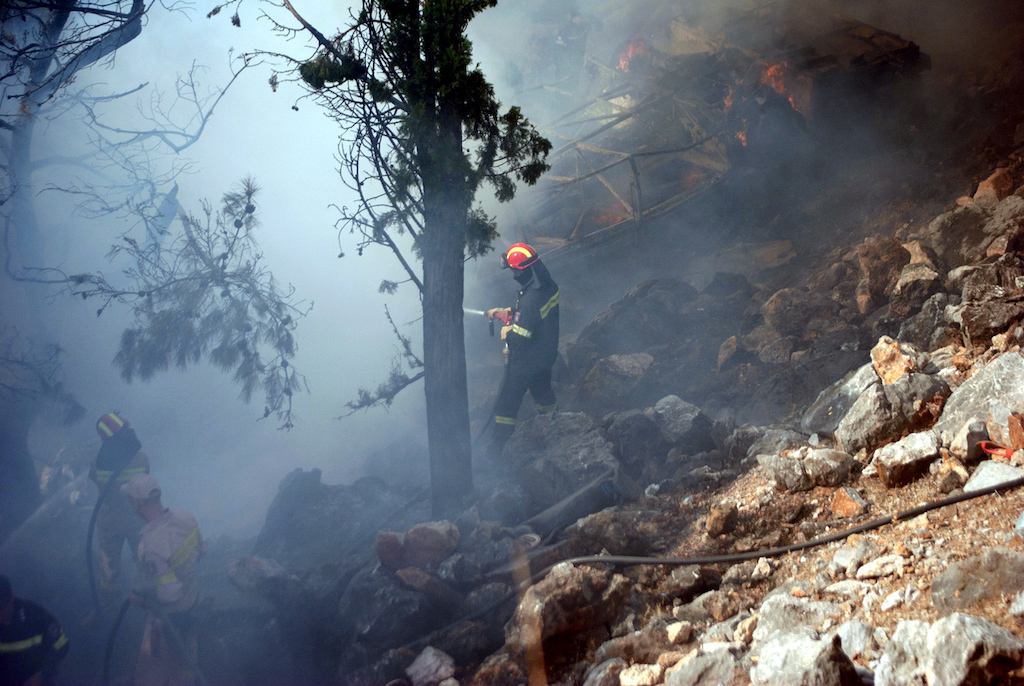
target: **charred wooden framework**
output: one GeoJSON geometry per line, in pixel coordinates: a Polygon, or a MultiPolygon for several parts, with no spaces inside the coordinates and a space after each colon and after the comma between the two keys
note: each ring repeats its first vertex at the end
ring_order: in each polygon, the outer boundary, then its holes
{"type": "MultiPolygon", "coordinates": [[[[753,141],[755,120],[773,107],[788,110],[789,126],[824,130],[840,126],[850,107],[871,107],[874,95],[891,83],[911,77],[930,67],[930,60],[916,45],[894,34],[813,6],[796,13],[784,3],[770,2],[758,6],[720,26],[702,27],[668,14],[679,9],[666,6],[652,14],[636,39],[622,46],[592,39],[586,46],[576,75],[532,87],[534,92],[558,94],[576,104],[540,127],[556,147],[549,159],[553,167],[539,188],[524,197],[532,204],[529,213],[519,208],[518,238],[538,243],[549,262],[571,259],[596,248],[624,248],[644,240],[659,218],[684,210],[688,202],[720,183],[727,176],[760,163],[753,141]]],[[[618,3],[603,3],[590,11],[614,15],[618,3]]]]}

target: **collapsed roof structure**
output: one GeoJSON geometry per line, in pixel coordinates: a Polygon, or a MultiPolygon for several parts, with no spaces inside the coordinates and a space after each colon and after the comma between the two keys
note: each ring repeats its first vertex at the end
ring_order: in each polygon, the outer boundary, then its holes
{"type": "Polygon", "coordinates": [[[812,168],[814,156],[827,155],[830,147],[852,144],[849,133],[866,125],[905,129],[908,123],[891,115],[894,103],[931,63],[915,43],[889,32],[834,13],[820,3],[758,2],[726,15],[681,14],[678,3],[651,3],[638,14],[634,3],[630,28],[622,29],[624,6],[616,1],[588,5],[587,15],[561,4],[562,21],[551,21],[553,1],[546,16],[538,13],[530,24],[528,57],[516,79],[524,109],[548,113],[547,120],[530,114],[553,143],[550,172],[516,202],[513,236],[540,245],[549,263],[569,264],[597,252],[609,255],[679,229],[689,215],[706,212],[708,205],[745,197],[751,206],[765,204],[797,167],[812,168]]]}

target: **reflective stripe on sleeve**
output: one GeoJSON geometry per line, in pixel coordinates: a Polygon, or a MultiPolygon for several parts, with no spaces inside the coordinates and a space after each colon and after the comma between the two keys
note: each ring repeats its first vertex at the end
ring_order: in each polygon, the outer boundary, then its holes
{"type": "Polygon", "coordinates": [[[42,634],[19,641],[4,643],[0,643],[0,653],[4,653],[21,652],[42,644],[43,637],[42,634]]]}
{"type": "Polygon", "coordinates": [[[176,583],[178,580],[173,570],[169,572],[157,577],[155,580],[155,584],[158,586],[171,584],[176,583]]]}
{"type": "MultiPolygon", "coordinates": [[[[142,467],[136,468],[128,468],[122,469],[117,479],[117,483],[126,483],[139,474],[143,474],[148,472],[147,468],[142,467]]],[[[96,481],[98,485],[105,485],[114,472],[110,470],[97,470],[95,474],[96,481]]]]}
{"type": "Polygon", "coordinates": [[[525,338],[529,338],[532,336],[532,332],[522,327],[515,323],[512,327],[512,331],[517,334],[525,338]]]}
{"type": "Polygon", "coordinates": [[[176,569],[184,563],[195,549],[199,542],[199,531],[197,526],[185,539],[177,551],[169,558],[168,563],[172,569],[176,569]]]}
{"type": "Polygon", "coordinates": [[[514,425],[517,423],[517,419],[513,417],[495,416],[495,421],[497,424],[510,425],[514,425]]]}
{"type": "Polygon", "coordinates": [[[552,309],[559,304],[559,299],[560,291],[556,291],[556,293],[549,299],[545,305],[541,307],[540,312],[541,319],[545,319],[552,309]]]}
{"type": "Polygon", "coordinates": [[[68,639],[63,632],[60,637],[54,642],[53,647],[54,650],[60,650],[64,645],[68,643],[68,639]]]}

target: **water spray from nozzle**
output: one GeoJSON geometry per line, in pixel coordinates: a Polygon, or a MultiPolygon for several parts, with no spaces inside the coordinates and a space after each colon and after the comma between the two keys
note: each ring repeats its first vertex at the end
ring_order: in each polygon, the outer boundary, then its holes
{"type": "Polygon", "coordinates": [[[464,311],[467,314],[486,316],[486,312],[483,310],[472,309],[463,307],[464,311]]]}

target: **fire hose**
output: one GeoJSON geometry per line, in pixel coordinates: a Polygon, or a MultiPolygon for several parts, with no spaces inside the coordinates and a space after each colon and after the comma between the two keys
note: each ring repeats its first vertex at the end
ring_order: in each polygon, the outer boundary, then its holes
{"type": "Polygon", "coordinates": [[[583,556],[565,559],[536,572],[498,600],[402,647],[409,650],[416,650],[432,637],[444,633],[464,622],[480,618],[499,608],[545,576],[558,564],[601,564],[616,567],[647,565],[681,566],[739,562],[763,558],[778,557],[788,553],[817,547],[833,542],[846,539],[850,536],[916,517],[933,510],[1002,491],[1008,491],[1024,486],[1024,476],[999,484],[935,501],[871,520],[860,525],[806,541],[760,551],[699,557],[679,558],[602,555],[583,556]]]}
{"type": "MultiPolygon", "coordinates": [[[[154,613],[161,623],[161,628],[169,638],[171,647],[195,675],[200,686],[210,686],[208,682],[196,663],[176,627],[156,598],[150,593],[135,592],[143,598],[145,608],[154,613]]],[[[127,598],[122,605],[112,628],[107,642],[102,673],[102,686],[109,686],[109,671],[113,650],[120,627],[126,614],[133,602],[127,598]]]]}
{"type": "Polygon", "coordinates": [[[116,483],[119,476],[127,465],[127,461],[113,472],[101,491],[92,511],[88,528],[86,550],[88,576],[92,598],[98,615],[103,616],[103,609],[99,597],[95,576],[92,550],[95,527],[100,507],[116,483]]]}

